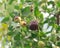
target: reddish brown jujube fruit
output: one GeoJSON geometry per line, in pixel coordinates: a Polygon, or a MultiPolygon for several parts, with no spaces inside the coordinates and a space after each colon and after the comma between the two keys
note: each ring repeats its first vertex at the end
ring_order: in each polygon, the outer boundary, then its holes
{"type": "Polygon", "coordinates": [[[30,30],[38,30],[38,22],[35,20],[30,22],[30,27],[29,25],[30,30]]]}

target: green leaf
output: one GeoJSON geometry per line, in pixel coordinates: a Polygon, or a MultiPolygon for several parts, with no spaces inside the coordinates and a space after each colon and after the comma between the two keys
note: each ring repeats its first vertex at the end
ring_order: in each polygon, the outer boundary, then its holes
{"type": "Polygon", "coordinates": [[[0,8],[3,4],[4,3],[0,3],[0,8]]]}
{"type": "Polygon", "coordinates": [[[22,4],[26,1],[24,0],[20,0],[22,4]]]}
{"type": "Polygon", "coordinates": [[[14,17],[13,12],[10,12],[9,15],[13,18],[14,17]]]}
{"type": "Polygon", "coordinates": [[[38,7],[35,7],[34,14],[36,16],[40,16],[40,13],[38,7]]]}
{"type": "Polygon", "coordinates": [[[7,35],[12,36],[15,34],[13,33],[15,32],[11,31],[7,33],[7,35]]]}
{"type": "Polygon", "coordinates": [[[30,44],[25,44],[25,48],[32,48],[28,45],[30,44]]]}
{"type": "Polygon", "coordinates": [[[59,9],[60,8],[60,1],[56,3],[56,5],[59,9]]]}
{"type": "Polygon", "coordinates": [[[9,4],[12,4],[14,0],[9,0],[9,4]]]}
{"type": "Polygon", "coordinates": [[[50,18],[46,18],[46,21],[45,19],[44,24],[47,23],[48,23],[49,19],[50,18]]]}
{"type": "Polygon", "coordinates": [[[20,32],[19,32],[14,36],[14,40],[19,41],[20,39],[20,32]]]}
{"type": "Polygon", "coordinates": [[[13,26],[9,25],[8,29],[11,31],[13,31],[13,26]]]}
{"type": "Polygon", "coordinates": [[[37,34],[31,33],[32,38],[36,38],[37,36],[37,34]]]}
{"type": "Polygon", "coordinates": [[[21,2],[19,5],[19,9],[22,9],[23,5],[21,2]]]}
{"type": "Polygon", "coordinates": [[[8,30],[10,31],[6,34],[12,36],[14,35],[13,29],[14,31],[13,26],[9,25],[8,30]]]}
{"type": "Polygon", "coordinates": [[[47,10],[48,10],[46,5],[45,5],[41,7],[43,8],[42,9],[46,11],[47,10]]]}
{"type": "Polygon", "coordinates": [[[46,48],[52,48],[52,44],[49,42],[46,43],[46,48]]]}
{"type": "Polygon", "coordinates": [[[48,0],[42,0],[42,2],[46,3],[48,0]]]}
{"type": "Polygon", "coordinates": [[[55,21],[56,21],[55,17],[51,17],[49,20],[49,25],[50,25],[54,27],[55,21]]]}
{"type": "Polygon", "coordinates": [[[19,6],[15,5],[15,9],[19,10],[19,6]]]}
{"type": "Polygon", "coordinates": [[[46,37],[46,33],[42,32],[38,32],[38,35],[41,37],[46,37]]]}
{"type": "Polygon", "coordinates": [[[35,7],[34,14],[38,19],[40,19],[41,22],[43,19],[43,14],[40,12],[38,7],[35,7]]]}
{"type": "Polygon", "coordinates": [[[60,41],[57,41],[57,46],[60,46],[60,41]]]}
{"type": "Polygon", "coordinates": [[[31,11],[30,13],[30,7],[26,7],[21,10],[23,16],[27,16],[30,15],[31,11]]]}
{"type": "Polygon", "coordinates": [[[32,0],[26,0],[26,2],[32,2],[32,0]]]}
{"type": "Polygon", "coordinates": [[[57,26],[59,27],[55,30],[60,31],[60,26],[57,26]]]}
{"type": "Polygon", "coordinates": [[[39,4],[38,0],[33,0],[35,8],[36,6],[37,8],[39,4]]]}
{"type": "Polygon", "coordinates": [[[48,5],[52,4],[53,6],[55,4],[54,1],[50,1],[49,0],[48,5]]]}
{"type": "Polygon", "coordinates": [[[1,21],[3,22],[6,22],[10,20],[9,16],[8,16],[4,17],[5,18],[1,21]]]}
{"type": "Polygon", "coordinates": [[[22,45],[21,44],[19,40],[18,42],[16,41],[15,40],[14,45],[15,47],[20,48],[18,47],[22,45]]]}

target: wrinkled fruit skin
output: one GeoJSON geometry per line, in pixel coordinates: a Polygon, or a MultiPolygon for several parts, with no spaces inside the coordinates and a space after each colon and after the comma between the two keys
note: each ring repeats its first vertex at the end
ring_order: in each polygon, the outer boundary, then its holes
{"type": "Polygon", "coordinates": [[[31,21],[30,23],[30,27],[29,25],[30,30],[38,30],[38,23],[35,19],[35,21],[31,21]]]}

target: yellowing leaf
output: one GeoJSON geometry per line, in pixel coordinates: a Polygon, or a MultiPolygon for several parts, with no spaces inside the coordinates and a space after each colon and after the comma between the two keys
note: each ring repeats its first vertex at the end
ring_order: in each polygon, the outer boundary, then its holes
{"type": "Polygon", "coordinates": [[[2,28],[3,30],[8,29],[8,24],[2,23],[2,28]]]}
{"type": "Polygon", "coordinates": [[[0,40],[2,40],[2,34],[0,34],[0,40]]]}
{"type": "Polygon", "coordinates": [[[2,23],[3,28],[4,27],[8,27],[8,25],[4,23],[2,23]]]}
{"type": "Polygon", "coordinates": [[[0,33],[3,32],[5,32],[6,33],[8,29],[8,24],[2,23],[0,26],[0,33]]]}
{"type": "Polygon", "coordinates": [[[7,36],[7,40],[10,41],[11,40],[11,36],[7,36]]]}
{"type": "Polygon", "coordinates": [[[2,30],[4,29],[0,28],[0,32],[4,31],[2,30]]]}

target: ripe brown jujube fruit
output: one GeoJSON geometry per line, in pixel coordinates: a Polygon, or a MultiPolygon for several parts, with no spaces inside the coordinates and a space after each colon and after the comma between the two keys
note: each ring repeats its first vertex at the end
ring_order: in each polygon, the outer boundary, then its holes
{"type": "Polygon", "coordinates": [[[30,30],[38,30],[38,22],[35,20],[34,20],[30,22],[30,27],[29,25],[30,30]]]}

